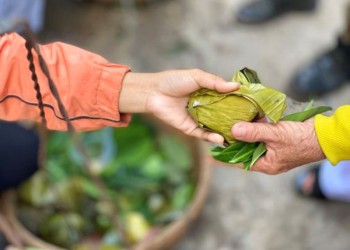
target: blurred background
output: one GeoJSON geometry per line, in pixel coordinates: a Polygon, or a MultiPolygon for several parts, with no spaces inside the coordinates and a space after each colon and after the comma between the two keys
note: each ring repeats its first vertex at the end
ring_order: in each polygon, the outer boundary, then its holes
{"type": "MultiPolygon", "coordinates": [[[[110,61],[131,66],[133,72],[156,72],[169,69],[199,68],[218,75],[229,80],[234,72],[244,67],[249,67],[257,71],[263,83],[288,94],[288,84],[295,71],[310,62],[313,58],[334,45],[339,34],[344,29],[347,0],[320,0],[315,11],[304,13],[291,13],[267,23],[255,25],[247,25],[237,22],[236,13],[248,0],[159,0],[145,6],[136,6],[132,0],[121,0],[118,5],[68,0],[47,0],[45,11],[45,19],[44,28],[39,35],[41,43],[56,41],[69,43],[102,55],[110,61]]],[[[177,245],[175,250],[229,250],[233,249],[246,250],[297,250],[350,249],[350,205],[347,204],[309,200],[298,196],[293,189],[293,181],[298,169],[276,176],[268,176],[213,164],[213,176],[207,202],[198,221],[177,245]]],[[[349,103],[350,84],[344,86],[317,100],[333,107],[349,103]]]]}

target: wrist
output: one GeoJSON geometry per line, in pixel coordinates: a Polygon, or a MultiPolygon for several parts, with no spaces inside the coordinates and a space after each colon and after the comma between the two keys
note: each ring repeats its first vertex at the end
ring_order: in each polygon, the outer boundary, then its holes
{"type": "Polygon", "coordinates": [[[313,161],[317,161],[325,159],[326,157],[322,149],[318,139],[317,136],[314,126],[314,119],[311,119],[305,122],[310,128],[310,134],[311,132],[310,138],[311,136],[310,141],[313,142],[312,145],[312,150],[314,158],[313,161]]]}
{"type": "Polygon", "coordinates": [[[154,92],[157,81],[157,73],[136,73],[130,72],[125,75],[123,80],[120,94],[119,99],[119,113],[144,113],[149,112],[147,105],[148,99],[153,92],[154,92]]]}

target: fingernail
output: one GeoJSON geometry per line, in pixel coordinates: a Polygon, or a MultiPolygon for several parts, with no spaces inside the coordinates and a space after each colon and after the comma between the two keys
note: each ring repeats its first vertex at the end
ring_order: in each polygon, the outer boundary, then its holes
{"type": "Polygon", "coordinates": [[[220,135],[215,133],[213,133],[209,136],[212,136],[209,138],[211,142],[218,144],[222,144],[224,142],[224,138],[220,135]]]}
{"type": "Polygon", "coordinates": [[[236,82],[226,82],[226,84],[231,86],[232,87],[236,87],[236,88],[240,86],[240,83],[236,82]]]}

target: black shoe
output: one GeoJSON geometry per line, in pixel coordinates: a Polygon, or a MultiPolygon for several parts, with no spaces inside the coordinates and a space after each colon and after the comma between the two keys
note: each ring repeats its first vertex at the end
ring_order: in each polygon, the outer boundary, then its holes
{"type": "Polygon", "coordinates": [[[272,19],[290,11],[311,11],[315,9],[316,4],[316,0],[261,0],[259,1],[255,1],[243,7],[238,13],[238,21],[245,23],[250,23],[252,24],[264,22],[272,19]]]}
{"type": "Polygon", "coordinates": [[[336,89],[346,83],[350,81],[350,45],[345,45],[339,39],[337,46],[319,56],[309,65],[298,72],[296,74],[293,78],[289,86],[288,94],[293,98],[300,101],[306,101],[311,98],[319,97],[336,89]]]}

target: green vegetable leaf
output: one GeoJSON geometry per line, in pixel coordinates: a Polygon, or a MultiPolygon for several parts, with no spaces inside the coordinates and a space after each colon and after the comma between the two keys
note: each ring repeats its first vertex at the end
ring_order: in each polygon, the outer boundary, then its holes
{"type": "Polygon", "coordinates": [[[234,157],[241,148],[247,143],[244,142],[238,141],[234,143],[225,148],[221,147],[217,147],[211,150],[211,153],[214,158],[215,159],[220,161],[227,162],[234,157]]]}
{"type": "Polygon", "coordinates": [[[252,161],[250,163],[249,167],[250,167],[255,164],[256,161],[267,151],[265,143],[260,142],[256,149],[255,150],[252,157],[252,161]]]}
{"type": "Polygon", "coordinates": [[[253,83],[256,84],[261,84],[261,82],[256,71],[253,70],[246,67],[241,70],[236,72],[233,77],[233,80],[236,81],[240,82],[243,85],[249,85],[253,83]]]}
{"type": "Polygon", "coordinates": [[[332,108],[328,106],[319,106],[321,107],[310,108],[306,109],[306,110],[288,115],[282,118],[281,117],[281,121],[292,121],[301,122],[306,120],[318,114],[323,113],[327,111],[332,110],[332,108]]]}
{"type": "Polygon", "coordinates": [[[311,100],[304,109],[304,111],[311,110],[309,109],[313,108],[314,101],[312,100],[311,100]]]}
{"type": "Polygon", "coordinates": [[[250,160],[251,156],[255,150],[255,149],[259,143],[245,143],[245,144],[235,155],[230,161],[229,159],[229,163],[237,163],[246,162],[249,158],[250,160]]]}
{"type": "Polygon", "coordinates": [[[250,161],[247,161],[243,163],[244,167],[244,170],[248,171],[250,167],[250,161]]]}

